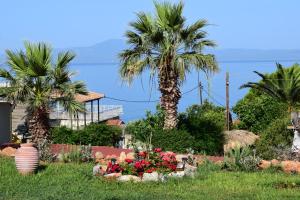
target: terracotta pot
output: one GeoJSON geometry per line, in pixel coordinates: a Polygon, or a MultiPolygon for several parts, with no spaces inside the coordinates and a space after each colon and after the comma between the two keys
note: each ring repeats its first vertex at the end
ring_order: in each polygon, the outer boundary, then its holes
{"type": "Polygon", "coordinates": [[[16,153],[15,154],[15,159],[17,170],[23,175],[25,175],[30,174],[34,172],[38,166],[39,157],[38,152],[38,151],[34,146],[34,144],[30,143],[26,143],[28,144],[21,144],[21,147],[17,149],[16,153]]]}

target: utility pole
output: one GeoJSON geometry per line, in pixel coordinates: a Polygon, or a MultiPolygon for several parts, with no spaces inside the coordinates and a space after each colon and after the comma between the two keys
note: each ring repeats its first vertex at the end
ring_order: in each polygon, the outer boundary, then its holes
{"type": "Polygon", "coordinates": [[[200,80],[200,76],[198,71],[198,85],[199,93],[200,105],[203,105],[202,91],[203,87],[201,81],[200,80]]]}
{"type": "Polygon", "coordinates": [[[226,72],[226,127],[229,132],[230,126],[230,117],[229,102],[229,74],[230,73],[226,72]]]}
{"type": "Polygon", "coordinates": [[[202,91],[203,88],[201,87],[203,87],[201,82],[200,81],[198,87],[199,85],[199,91],[200,105],[202,105],[203,104],[202,91]]]}

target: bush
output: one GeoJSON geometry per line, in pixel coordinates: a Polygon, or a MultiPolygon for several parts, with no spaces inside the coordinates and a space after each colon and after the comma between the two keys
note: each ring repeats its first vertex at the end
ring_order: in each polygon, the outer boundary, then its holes
{"type": "Polygon", "coordinates": [[[263,131],[259,139],[256,144],[256,148],[257,152],[262,158],[267,159],[273,159],[278,157],[280,153],[275,149],[281,148],[279,147],[281,146],[290,146],[291,149],[291,147],[293,139],[293,136],[292,131],[287,129],[287,127],[290,123],[290,121],[288,118],[280,119],[281,118],[274,120],[268,127],[265,131],[263,131]]]}
{"type": "Polygon", "coordinates": [[[121,135],[122,132],[120,128],[114,126],[110,126],[103,124],[97,124],[93,123],[95,124],[90,124],[83,129],[81,130],[72,130],[68,128],[64,127],[58,127],[51,130],[51,132],[52,138],[54,143],[59,144],[70,144],[83,145],[104,146],[114,146],[120,141],[121,135]]]}
{"type": "Polygon", "coordinates": [[[225,155],[224,160],[223,168],[227,170],[234,171],[254,171],[258,170],[258,166],[261,161],[260,157],[256,156],[253,150],[252,150],[248,147],[244,147],[242,148],[238,148],[232,149],[225,155]]]}
{"type": "Polygon", "coordinates": [[[140,141],[145,142],[149,141],[150,137],[150,133],[153,133],[155,129],[156,130],[163,129],[164,115],[164,113],[160,106],[157,106],[156,108],[156,112],[154,113],[149,112],[148,110],[146,113],[146,118],[132,122],[128,123],[128,125],[126,127],[126,132],[130,133],[134,138],[135,140],[139,140],[140,141]]]}
{"type": "Polygon", "coordinates": [[[149,143],[151,138],[152,145],[166,148],[166,150],[171,150],[177,152],[184,152],[187,148],[191,148],[197,152],[202,152],[211,155],[222,154],[224,142],[225,140],[223,132],[225,124],[225,117],[224,108],[215,106],[205,101],[202,106],[196,105],[189,107],[185,113],[181,113],[179,116],[178,130],[163,131],[164,112],[157,106],[157,112],[153,114],[149,112],[146,113],[146,118],[128,124],[126,128],[126,132],[131,134],[134,140],[138,140],[145,143],[149,143]],[[158,145],[162,143],[165,145],[158,145]],[[152,138],[150,137],[152,132],[152,138]]]}
{"type": "Polygon", "coordinates": [[[247,95],[236,104],[233,108],[234,113],[236,113],[238,117],[241,122],[237,127],[239,129],[244,129],[249,130],[257,134],[261,134],[269,125],[274,119],[283,117],[286,115],[287,107],[286,105],[275,100],[271,97],[267,95],[261,93],[252,89],[251,89],[247,95]]]}
{"type": "Polygon", "coordinates": [[[50,131],[53,143],[58,144],[76,144],[75,141],[77,136],[76,135],[76,131],[73,130],[64,126],[60,127],[55,127],[50,130],[52,131],[50,131]]]}
{"type": "Polygon", "coordinates": [[[187,131],[183,130],[175,130],[177,129],[169,130],[164,130],[160,129],[153,132],[152,139],[152,144],[154,148],[157,147],[161,147],[166,151],[172,151],[180,153],[185,153],[189,148],[193,148],[194,146],[194,137],[191,136],[187,131]]]}
{"type": "Polygon", "coordinates": [[[223,132],[225,125],[225,112],[224,108],[215,106],[205,101],[202,106],[198,105],[194,105],[188,108],[186,112],[182,114],[179,118],[179,129],[185,130],[189,132],[195,139],[194,145],[194,149],[198,152],[203,152],[210,155],[223,154],[223,146],[225,141],[225,137],[223,132]]]}

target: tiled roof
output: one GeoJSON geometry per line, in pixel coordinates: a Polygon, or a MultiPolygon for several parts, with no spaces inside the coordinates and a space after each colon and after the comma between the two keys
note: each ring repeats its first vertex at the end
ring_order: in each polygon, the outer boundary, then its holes
{"type": "Polygon", "coordinates": [[[106,122],[107,125],[116,126],[120,126],[124,124],[124,122],[122,120],[118,119],[108,119],[106,122]]]}
{"type": "Polygon", "coordinates": [[[100,99],[104,97],[104,94],[100,93],[92,92],[88,92],[88,94],[86,95],[77,94],[75,97],[75,100],[82,103],[85,102],[91,101],[94,100],[100,99]]]}

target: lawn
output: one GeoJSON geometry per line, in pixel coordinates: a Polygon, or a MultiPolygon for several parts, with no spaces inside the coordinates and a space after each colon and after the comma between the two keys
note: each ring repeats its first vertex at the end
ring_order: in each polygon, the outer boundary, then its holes
{"type": "Polygon", "coordinates": [[[261,172],[253,173],[220,171],[216,166],[211,165],[206,165],[199,168],[199,173],[195,179],[188,178],[177,180],[170,180],[166,183],[118,183],[91,176],[92,164],[62,164],[60,163],[50,164],[39,170],[36,175],[26,176],[20,176],[16,171],[13,159],[0,157],[0,199],[10,200],[13,199],[60,199],[108,199],[106,200],[130,199],[221,199],[300,199],[300,175],[287,175],[280,172],[261,172]],[[285,184],[290,187],[284,188],[285,184]]]}

